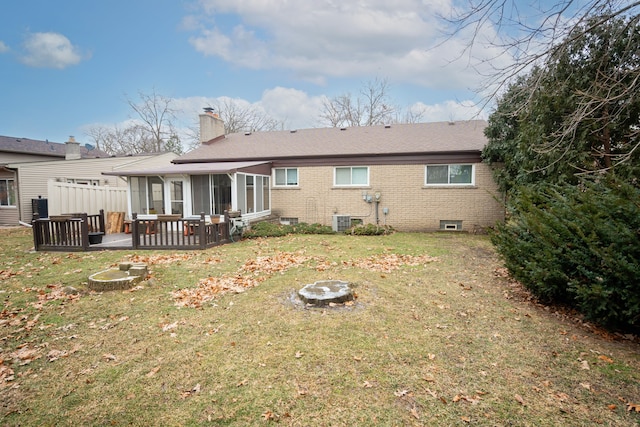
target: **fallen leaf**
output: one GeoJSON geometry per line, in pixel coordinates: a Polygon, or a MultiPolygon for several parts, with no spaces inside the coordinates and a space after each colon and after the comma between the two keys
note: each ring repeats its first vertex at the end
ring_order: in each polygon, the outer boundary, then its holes
{"type": "Polygon", "coordinates": [[[460,416],[461,420],[465,422],[470,423],[471,421],[470,417],[464,416],[460,416]]]}
{"type": "Polygon", "coordinates": [[[156,366],[150,371],[146,374],[146,377],[149,378],[153,376],[160,370],[160,366],[156,366]]]}
{"type": "Polygon", "coordinates": [[[428,354],[429,361],[430,360],[434,360],[436,356],[435,354],[428,354]]]}
{"type": "Polygon", "coordinates": [[[420,419],[419,415],[416,408],[414,407],[412,407],[412,409],[410,411],[411,414],[414,418],[419,419],[420,419]]]}
{"type": "Polygon", "coordinates": [[[67,351],[55,350],[56,349],[49,351],[47,355],[48,362],[52,362],[59,359],[60,358],[69,356],[68,355],[67,351]]]}
{"type": "Polygon", "coordinates": [[[610,404],[606,407],[610,410],[612,411],[616,409],[617,409],[617,405],[615,404],[610,404]]]}
{"type": "Polygon", "coordinates": [[[514,399],[519,402],[521,405],[526,406],[526,404],[523,398],[519,394],[515,394],[514,399]]]}
{"type": "Polygon", "coordinates": [[[302,358],[304,354],[303,352],[297,351],[295,355],[295,358],[302,358]]]}
{"type": "Polygon", "coordinates": [[[363,386],[365,388],[371,388],[374,386],[368,381],[364,381],[363,386]]]}
{"type": "Polygon", "coordinates": [[[627,405],[627,411],[631,411],[640,412],[640,404],[635,404],[631,402],[628,402],[627,405]]]}
{"type": "Polygon", "coordinates": [[[612,363],[614,362],[613,359],[610,358],[604,355],[600,355],[599,357],[598,355],[598,359],[604,361],[608,363],[612,363]]]}
{"type": "Polygon", "coordinates": [[[164,332],[174,329],[178,326],[178,322],[177,321],[170,324],[163,325],[162,330],[164,332]]]}
{"type": "Polygon", "coordinates": [[[103,354],[102,358],[103,357],[106,361],[113,361],[117,360],[117,357],[115,355],[107,353],[108,354],[103,354]]]}
{"type": "Polygon", "coordinates": [[[589,364],[587,360],[582,360],[581,363],[581,369],[584,370],[590,370],[589,364]]]}
{"type": "Polygon", "coordinates": [[[581,386],[587,390],[591,391],[591,385],[588,383],[580,383],[581,386]]]}
{"type": "Polygon", "coordinates": [[[270,411],[265,411],[261,416],[267,421],[275,419],[276,417],[274,413],[270,411]]]}
{"type": "Polygon", "coordinates": [[[403,397],[409,394],[409,390],[404,389],[402,390],[398,390],[394,392],[394,395],[398,397],[403,397]]]}

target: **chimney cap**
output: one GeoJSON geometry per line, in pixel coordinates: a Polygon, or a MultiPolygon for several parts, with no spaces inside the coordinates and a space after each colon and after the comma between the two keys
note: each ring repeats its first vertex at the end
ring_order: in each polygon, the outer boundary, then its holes
{"type": "Polygon", "coordinates": [[[205,107],[202,109],[206,112],[204,113],[213,113],[213,112],[215,109],[211,107],[205,107]]]}
{"type": "Polygon", "coordinates": [[[72,143],[76,142],[75,137],[71,135],[70,137],[69,135],[69,138],[67,142],[71,142],[72,143]]]}

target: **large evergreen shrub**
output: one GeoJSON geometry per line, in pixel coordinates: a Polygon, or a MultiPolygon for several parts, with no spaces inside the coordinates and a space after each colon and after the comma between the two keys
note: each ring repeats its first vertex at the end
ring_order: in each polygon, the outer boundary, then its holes
{"type": "Polygon", "coordinates": [[[632,185],[611,179],[579,186],[545,184],[523,187],[512,199],[511,208],[514,213],[491,237],[512,275],[543,300],[565,302],[575,307],[591,320],[615,328],[630,330],[640,328],[640,190],[632,185]]]}

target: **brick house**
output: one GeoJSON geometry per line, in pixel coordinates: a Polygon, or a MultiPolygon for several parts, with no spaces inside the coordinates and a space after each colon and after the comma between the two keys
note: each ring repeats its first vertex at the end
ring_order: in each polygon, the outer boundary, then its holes
{"type": "Polygon", "coordinates": [[[489,226],[504,219],[502,196],[493,180],[490,168],[481,162],[481,151],[487,142],[483,132],[487,122],[476,121],[400,124],[367,127],[303,129],[299,130],[224,134],[224,123],[213,113],[200,114],[201,146],[175,159],[168,167],[108,173],[129,177],[130,213],[175,213],[185,217],[196,216],[203,212],[208,215],[220,215],[226,210],[240,211],[243,219],[251,221],[262,217],[277,216],[281,221],[318,223],[342,229],[355,222],[385,224],[402,231],[467,230],[489,226]]]}

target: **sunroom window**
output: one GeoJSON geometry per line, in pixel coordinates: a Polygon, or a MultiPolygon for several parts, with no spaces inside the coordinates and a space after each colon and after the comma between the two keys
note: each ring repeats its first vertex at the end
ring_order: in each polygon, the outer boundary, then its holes
{"type": "Polygon", "coordinates": [[[148,177],[131,177],[130,181],[131,195],[131,200],[132,212],[140,214],[164,214],[164,184],[161,178],[150,176],[148,177]]]}

